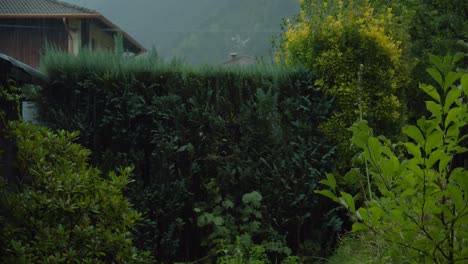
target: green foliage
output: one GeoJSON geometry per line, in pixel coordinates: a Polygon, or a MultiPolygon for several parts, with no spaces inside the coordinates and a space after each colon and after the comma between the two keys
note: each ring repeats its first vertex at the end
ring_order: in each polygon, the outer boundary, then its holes
{"type": "Polygon", "coordinates": [[[263,264],[269,263],[267,255],[264,248],[259,245],[251,245],[251,241],[245,241],[238,237],[235,242],[235,244],[229,245],[225,245],[221,243],[217,250],[219,256],[216,263],[219,264],[242,264],[246,263],[263,264]]]}
{"type": "MultiPolygon", "coordinates": [[[[381,13],[390,8],[398,21],[398,27],[408,35],[408,41],[412,63],[414,66],[412,72],[411,86],[415,86],[421,83],[427,83],[434,84],[432,79],[426,73],[426,68],[430,67],[430,55],[444,56],[446,54],[454,54],[458,52],[467,52],[468,50],[464,42],[468,37],[468,21],[465,16],[468,12],[468,3],[464,1],[438,0],[423,1],[415,0],[387,1],[375,0],[370,1],[381,13]]],[[[417,100],[408,105],[408,114],[411,120],[416,120],[425,109],[424,102],[417,100]]],[[[419,98],[425,95],[420,89],[408,89],[407,94],[408,98],[419,98]]],[[[460,66],[466,68],[467,63],[466,59],[459,61],[460,66]]]]}
{"type": "Polygon", "coordinates": [[[406,47],[403,42],[404,34],[399,31],[393,15],[390,10],[380,13],[375,12],[367,0],[346,1],[332,0],[323,1],[313,0],[302,0],[301,5],[301,14],[293,21],[287,20],[286,29],[282,36],[277,60],[290,64],[301,64],[318,75],[316,83],[324,92],[334,97],[336,101],[336,108],[333,116],[322,125],[325,134],[340,146],[340,154],[345,159],[350,158],[344,153],[349,153],[348,141],[350,134],[347,128],[359,118],[364,117],[381,133],[394,138],[398,136],[405,119],[405,100],[402,94],[409,80],[409,72],[411,68],[411,64],[407,58],[406,47]]]}
{"type": "Polygon", "coordinates": [[[409,258],[404,250],[397,248],[379,236],[363,232],[358,234],[352,233],[346,235],[340,238],[339,246],[335,251],[333,256],[329,258],[327,263],[334,264],[362,264],[360,263],[376,264],[411,263],[411,258],[409,258]],[[398,255],[394,253],[398,251],[398,255]]]}
{"type": "Polygon", "coordinates": [[[456,61],[462,59],[464,55],[458,55],[454,57],[448,56],[442,59],[431,57],[434,67],[427,70],[439,85],[437,89],[430,85],[421,85],[421,89],[432,98],[426,102],[427,109],[432,115],[428,118],[423,117],[418,120],[416,125],[405,126],[403,130],[410,140],[398,144],[404,147],[406,156],[402,157],[395,154],[393,147],[380,138],[374,137],[365,120],[357,123],[350,129],[353,133],[352,142],[363,151],[361,156],[369,165],[368,176],[370,180],[368,199],[362,207],[358,208],[354,201],[356,197],[344,192],[337,192],[334,178],[331,174],[322,183],[330,187],[333,191],[318,191],[342,205],[352,214],[355,221],[352,231],[368,230],[393,244],[405,249],[414,260],[423,261],[432,261],[436,263],[462,263],[468,261],[468,210],[468,170],[464,167],[456,167],[454,161],[456,156],[468,150],[459,145],[468,135],[461,133],[468,123],[468,108],[465,95],[468,90],[466,81],[468,76],[454,71],[456,61]]]}
{"type": "Polygon", "coordinates": [[[131,168],[120,169],[118,173],[110,172],[107,180],[103,179],[99,170],[88,165],[90,151],[73,142],[77,139],[78,134],[61,131],[54,133],[47,129],[21,123],[10,123],[10,135],[16,139],[18,146],[18,167],[22,182],[12,189],[1,177],[0,197],[2,224],[0,234],[1,257],[4,262],[13,263],[62,263],[78,261],[84,263],[143,263],[149,261],[147,254],[141,252],[132,246],[132,236],[131,232],[140,216],[121,193],[130,182],[131,168]]]}
{"type": "MultiPolygon", "coordinates": [[[[242,207],[237,206],[229,199],[222,200],[219,206],[214,207],[212,212],[202,212],[196,208],[195,212],[199,211],[200,215],[198,218],[197,222],[199,226],[204,227],[208,226],[213,229],[207,239],[204,243],[208,243],[210,248],[213,248],[217,241],[222,240],[231,243],[233,243],[237,236],[240,235],[244,238],[242,239],[251,241],[251,236],[257,235],[259,233],[261,224],[259,221],[262,217],[260,209],[262,197],[263,196],[256,191],[242,195],[242,207]],[[230,210],[238,211],[233,213],[225,212],[230,210]]],[[[216,185],[212,183],[214,189],[216,185]]],[[[218,200],[219,196],[214,199],[218,200]]]]}
{"type": "Polygon", "coordinates": [[[91,161],[105,171],[119,165],[134,165],[136,179],[128,193],[136,208],[144,214],[144,223],[138,227],[137,242],[140,247],[148,249],[162,261],[171,262],[205,257],[217,238],[232,244],[237,236],[249,234],[255,244],[264,245],[267,252],[277,254],[279,260],[285,257],[287,247],[295,253],[304,241],[325,241],[316,246],[317,255],[332,245],[335,232],[341,228],[341,223],[337,217],[326,212],[334,209],[330,202],[309,195],[317,186],[325,171],[334,169],[333,147],[324,137],[318,126],[327,119],[334,104],[314,87],[315,76],[301,69],[273,67],[224,68],[218,67],[193,68],[182,65],[170,65],[144,59],[120,58],[113,53],[81,54],[76,57],[58,53],[45,54],[43,65],[54,84],[42,89],[40,102],[43,121],[55,128],[80,131],[79,142],[92,149],[91,161]],[[262,195],[261,206],[253,203],[258,196],[253,191],[262,195]],[[251,220],[243,220],[244,215],[251,220]]]}
{"type": "Polygon", "coordinates": [[[6,81],[4,84],[0,84],[0,104],[3,108],[0,108],[0,129],[5,129],[8,120],[18,119],[19,108],[20,106],[20,90],[11,83],[6,81]]]}
{"type": "Polygon", "coordinates": [[[218,257],[216,263],[219,264],[263,264],[272,263],[293,264],[297,264],[302,263],[297,256],[289,256],[281,262],[276,261],[271,261],[268,256],[265,246],[261,245],[252,244],[250,240],[245,240],[239,237],[237,237],[234,244],[226,244],[222,240],[217,247],[217,255],[218,257]]]}

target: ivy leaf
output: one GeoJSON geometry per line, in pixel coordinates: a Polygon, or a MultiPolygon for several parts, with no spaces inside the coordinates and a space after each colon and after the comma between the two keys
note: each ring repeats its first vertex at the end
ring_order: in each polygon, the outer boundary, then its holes
{"type": "Polygon", "coordinates": [[[256,207],[258,207],[262,204],[259,202],[261,202],[263,197],[262,196],[258,191],[252,191],[254,192],[244,194],[242,197],[242,202],[245,204],[250,204],[256,207]]]}
{"type": "Polygon", "coordinates": [[[212,219],[213,223],[217,226],[219,226],[223,225],[224,221],[222,217],[218,216],[217,216],[212,219]]]}

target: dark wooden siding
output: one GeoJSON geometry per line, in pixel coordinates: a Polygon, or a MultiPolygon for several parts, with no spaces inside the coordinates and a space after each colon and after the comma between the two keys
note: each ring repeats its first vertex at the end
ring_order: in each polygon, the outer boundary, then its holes
{"type": "Polygon", "coordinates": [[[62,19],[0,19],[0,52],[5,54],[36,68],[39,66],[40,56],[44,50],[46,43],[49,43],[64,50],[68,50],[68,36],[62,19]]]}

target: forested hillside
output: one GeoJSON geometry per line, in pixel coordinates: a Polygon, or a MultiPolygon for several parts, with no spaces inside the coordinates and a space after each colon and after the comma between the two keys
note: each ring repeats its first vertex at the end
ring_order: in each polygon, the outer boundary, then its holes
{"type": "Polygon", "coordinates": [[[165,59],[175,57],[185,59],[187,63],[201,64],[205,63],[218,64],[226,60],[229,53],[233,52],[267,59],[271,59],[271,43],[272,37],[280,32],[281,19],[299,13],[299,2],[295,0],[240,0],[236,1],[222,0],[204,0],[194,1],[172,0],[156,0],[152,1],[142,0],[137,1],[113,0],[92,1],[88,0],[67,0],[69,2],[95,9],[103,14],[133,36],[147,48],[155,47],[165,59]]]}

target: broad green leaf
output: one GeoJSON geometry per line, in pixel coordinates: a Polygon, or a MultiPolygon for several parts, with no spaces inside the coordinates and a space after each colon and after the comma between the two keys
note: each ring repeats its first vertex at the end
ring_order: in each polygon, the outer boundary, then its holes
{"type": "Polygon", "coordinates": [[[465,204],[463,194],[461,190],[460,191],[460,187],[453,184],[448,184],[447,187],[447,193],[448,195],[455,204],[456,208],[460,211],[463,210],[465,204]]]}
{"type": "Polygon", "coordinates": [[[320,194],[333,200],[334,201],[339,203],[340,202],[337,196],[330,191],[328,190],[315,190],[314,193],[319,194],[320,194]]]}
{"type": "Polygon", "coordinates": [[[461,74],[454,72],[450,71],[452,72],[448,72],[445,78],[444,85],[443,87],[445,91],[455,83],[455,81],[459,79],[461,74]]]}
{"type": "Polygon", "coordinates": [[[374,137],[370,137],[369,140],[368,145],[369,143],[369,151],[371,155],[372,160],[369,161],[375,165],[381,158],[381,154],[382,152],[381,147],[382,149],[380,141],[376,138],[374,137]]]}
{"type": "Polygon", "coordinates": [[[442,172],[446,170],[448,165],[451,161],[453,157],[451,155],[447,154],[440,156],[439,168],[439,172],[442,172]]]}
{"type": "Polygon", "coordinates": [[[464,74],[461,78],[461,83],[463,91],[466,97],[467,95],[468,97],[468,74],[464,74]]]}
{"type": "Polygon", "coordinates": [[[442,117],[442,106],[433,101],[426,101],[426,108],[431,112],[433,117],[437,118],[437,120],[440,120],[442,117]]]}
{"type": "Polygon", "coordinates": [[[435,148],[441,145],[443,142],[444,133],[443,132],[439,130],[435,130],[427,137],[425,147],[425,152],[428,153],[434,149],[435,148]]]}
{"type": "Polygon", "coordinates": [[[369,214],[371,218],[371,222],[373,226],[378,226],[378,223],[379,221],[385,213],[381,208],[376,205],[373,204],[368,210],[369,214]]]}
{"type": "Polygon", "coordinates": [[[359,220],[367,221],[368,219],[368,213],[366,209],[361,207],[362,208],[359,208],[356,212],[356,214],[359,220]]]}
{"type": "Polygon", "coordinates": [[[426,70],[431,76],[440,86],[441,87],[443,87],[442,75],[441,75],[440,71],[434,68],[430,68],[426,70]]]}
{"type": "Polygon", "coordinates": [[[456,125],[459,114],[460,115],[462,108],[460,107],[456,107],[449,110],[445,120],[445,128],[448,128],[452,122],[456,123],[453,125],[456,125]]]}
{"type": "Polygon", "coordinates": [[[336,181],[334,175],[330,173],[329,173],[325,176],[327,176],[327,179],[330,187],[334,190],[336,189],[336,181]]]}
{"type": "MultiPolygon", "coordinates": [[[[464,229],[467,224],[468,226],[468,214],[465,214],[465,215],[461,217],[456,221],[455,225],[458,227],[462,226],[464,229]]],[[[467,253],[468,255],[468,250],[466,251],[467,253]]]]}
{"type": "Polygon", "coordinates": [[[352,132],[353,132],[352,141],[355,145],[362,149],[366,149],[369,136],[372,135],[372,130],[368,127],[367,123],[368,122],[364,120],[354,123],[348,130],[352,132]]]}
{"type": "Polygon", "coordinates": [[[440,96],[436,89],[431,85],[429,85],[421,84],[420,87],[423,91],[434,99],[438,102],[440,103],[441,101],[440,96]]]}
{"type": "Polygon", "coordinates": [[[422,162],[422,156],[420,147],[414,144],[415,143],[407,142],[409,143],[404,143],[404,145],[406,148],[409,154],[411,154],[419,164],[420,163],[422,162]]]}
{"type": "Polygon", "coordinates": [[[446,69],[450,66],[453,66],[451,65],[452,61],[452,58],[453,60],[452,56],[451,56],[447,54],[445,57],[444,55],[443,62],[444,69],[446,69]]]}
{"type": "Polygon", "coordinates": [[[429,154],[429,158],[426,161],[426,168],[432,168],[436,162],[440,160],[444,154],[445,155],[446,155],[443,149],[438,149],[434,151],[433,151],[429,154]]]}
{"type": "Polygon", "coordinates": [[[404,133],[415,141],[417,144],[422,145],[424,144],[424,138],[419,128],[413,125],[408,125],[403,128],[403,133],[404,133]]]}
{"type": "Polygon", "coordinates": [[[454,124],[452,125],[447,129],[446,133],[446,137],[458,139],[460,134],[460,130],[458,126],[454,124]]]}
{"type": "Polygon", "coordinates": [[[456,89],[451,89],[447,95],[445,99],[444,110],[445,113],[448,112],[448,111],[454,102],[460,98],[461,96],[461,90],[454,88],[456,89]]]}
{"type": "Polygon", "coordinates": [[[334,191],[336,188],[336,182],[335,178],[332,173],[327,173],[326,175],[327,179],[324,179],[319,181],[320,183],[325,185],[333,189],[334,191]]]}
{"type": "Polygon", "coordinates": [[[356,232],[364,230],[368,230],[368,227],[362,223],[358,222],[355,222],[352,227],[352,232],[356,232]]]}
{"type": "Polygon", "coordinates": [[[462,59],[466,58],[465,57],[465,54],[461,52],[457,52],[453,57],[452,63],[454,64],[461,60],[462,59]]]}
{"type": "Polygon", "coordinates": [[[346,182],[356,182],[360,179],[362,175],[359,169],[357,168],[352,168],[345,174],[344,178],[346,182]]]}
{"type": "Polygon", "coordinates": [[[381,174],[386,182],[389,183],[391,183],[393,179],[394,170],[393,169],[393,165],[391,161],[390,163],[390,160],[384,158],[379,161],[378,166],[381,170],[381,174]]]}
{"type": "Polygon", "coordinates": [[[343,205],[353,213],[355,213],[355,206],[353,198],[351,195],[345,192],[341,192],[339,193],[343,196],[339,198],[341,199],[340,200],[343,205]]]}
{"type": "MultiPolygon", "coordinates": [[[[465,169],[460,167],[455,169],[451,172],[450,177],[456,181],[460,186],[465,193],[468,193],[468,171],[465,169]]],[[[468,197],[466,194],[465,196],[465,200],[468,201],[468,197]]]]}
{"type": "Polygon", "coordinates": [[[416,193],[416,189],[412,188],[407,188],[409,189],[405,189],[400,195],[401,198],[412,196],[416,193]]]}
{"type": "Polygon", "coordinates": [[[422,177],[424,172],[423,171],[419,165],[419,164],[423,163],[417,162],[413,159],[406,163],[407,168],[411,171],[418,177],[422,177]]]}
{"type": "Polygon", "coordinates": [[[432,64],[433,64],[441,71],[443,71],[444,67],[444,65],[442,61],[439,57],[432,55],[430,55],[429,58],[432,64]]]}

